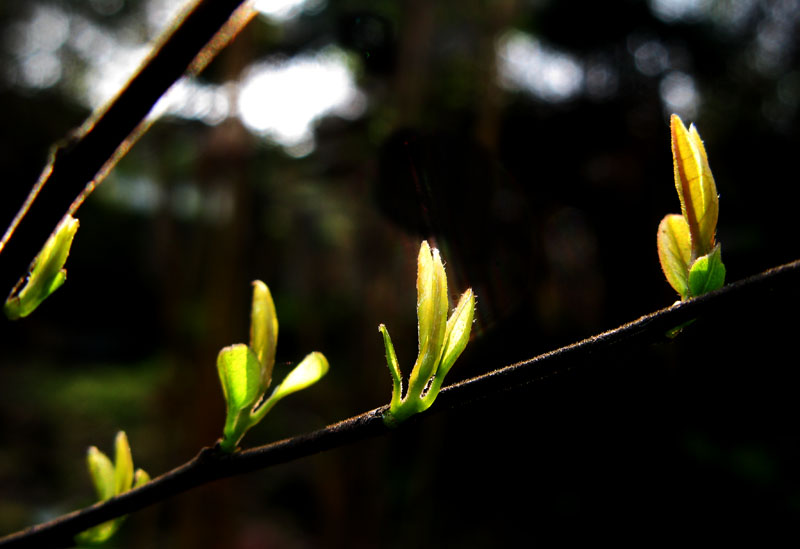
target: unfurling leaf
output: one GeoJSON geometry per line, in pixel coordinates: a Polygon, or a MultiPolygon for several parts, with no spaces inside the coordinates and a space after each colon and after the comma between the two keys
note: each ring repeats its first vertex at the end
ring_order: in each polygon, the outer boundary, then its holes
{"type": "Polygon", "coordinates": [[[670,285],[686,300],[688,293],[688,268],[691,258],[688,226],[684,218],[677,214],[671,214],[664,217],[659,226],[658,233],[658,253],[662,269],[670,285]]]}
{"type": "Polygon", "coordinates": [[[677,115],[671,115],[672,147],[675,183],[681,203],[682,213],[688,225],[691,237],[692,255],[693,260],[701,256],[710,253],[714,245],[719,206],[716,186],[709,166],[705,148],[693,123],[688,130],[677,115]]]}
{"type": "Polygon", "coordinates": [[[244,344],[236,344],[223,348],[219,353],[217,361],[217,368],[223,391],[229,410],[238,411],[248,407],[252,407],[263,393],[262,386],[261,365],[256,355],[251,348],[244,344]]]}
{"type": "Polygon", "coordinates": [[[720,288],[724,285],[726,271],[721,259],[720,247],[717,245],[711,253],[699,258],[693,263],[689,272],[689,287],[691,296],[699,296],[720,288]]]}
{"type": "Polygon", "coordinates": [[[114,494],[120,494],[130,489],[133,483],[134,471],[132,456],[130,446],[126,435],[123,431],[119,431],[116,436],[115,440],[114,485],[114,494]]]}
{"type": "Polygon", "coordinates": [[[258,422],[278,401],[291,394],[306,388],[320,380],[327,372],[329,368],[328,362],[322,353],[316,352],[312,352],[303,359],[284,379],[275,389],[267,401],[253,413],[254,422],[258,422]]]}
{"type": "Polygon", "coordinates": [[[103,501],[113,496],[115,492],[114,471],[114,466],[109,458],[95,446],[91,446],[87,452],[87,465],[97,494],[98,500],[103,501]]]}
{"type": "Polygon", "coordinates": [[[438,394],[446,374],[463,351],[469,339],[474,315],[475,297],[470,288],[461,297],[457,306],[448,319],[449,303],[445,270],[438,250],[432,248],[423,240],[418,257],[417,298],[419,353],[411,373],[406,394],[402,395],[403,387],[402,376],[392,342],[386,327],[381,323],[379,330],[383,337],[387,360],[393,384],[391,400],[388,411],[383,414],[384,423],[393,427],[411,416],[430,407],[438,394]]]}
{"type": "Polygon", "coordinates": [[[473,291],[469,288],[461,297],[456,307],[447,322],[446,335],[441,363],[436,372],[437,378],[443,378],[463,351],[468,343],[474,316],[475,298],[473,291]]]}
{"type": "Polygon", "coordinates": [[[264,397],[271,384],[277,343],[278,321],[273,300],[269,289],[263,282],[256,280],[253,284],[253,293],[251,309],[250,345],[234,344],[221,350],[218,356],[217,367],[227,408],[223,437],[219,443],[223,452],[233,452],[246,432],[260,421],[269,410],[281,399],[290,394],[303,389],[319,380],[328,371],[328,362],[321,353],[311,353],[277,386],[269,398],[264,397]]]}
{"type": "Polygon", "coordinates": [[[658,229],[658,254],[662,269],[669,283],[680,295],[682,300],[698,296],[721,287],[724,283],[725,269],[721,259],[720,247],[715,236],[719,208],[717,190],[709,165],[705,148],[694,124],[687,130],[678,115],[672,115],[670,120],[674,178],[681,205],[681,215],[671,214],[663,218],[658,229]]]}
{"type": "Polygon", "coordinates": [[[269,387],[271,383],[271,378],[274,365],[278,333],[278,322],[274,303],[268,286],[259,280],[255,280],[253,284],[253,292],[251,312],[250,341],[250,346],[257,357],[262,367],[262,382],[264,387],[269,387]]]}
{"type": "MultiPolygon", "coordinates": [[[[134,474],[131,452],[127,437],[124,431],[119,431],[115,438],[115,458],[114,463],[102,452],[94,446],[90,447],[87,452],[87,465],[99,500],[103,501],[127,492],[133,488],[137,488],[150,481],[150,477],[143,469],[137,469],[134,474]]],[[[123,516],[103,523],[88,529],[75,536],[75,541],[81,545],[95,545],[104,543],[115,533],[127,517],[123,516]]]]}
{"type": "Polygon", "coordinates": [[[9,319],[15,320],[29,315],[51,294],[59,288],[66,281],[66,271],[63,267],[69,254],[70,248],[79,224],[77,219],[67,215],[47,241],[42,249],[33,261],[31,271],[27,280],[21,290],[15,289],[4,304],[4,312],[9,319]]]}

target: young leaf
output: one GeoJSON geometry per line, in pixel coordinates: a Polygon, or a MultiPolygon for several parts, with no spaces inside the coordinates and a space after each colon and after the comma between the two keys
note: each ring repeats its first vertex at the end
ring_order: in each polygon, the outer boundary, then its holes
{"type": "Polygon", "coordinates": [[[275,389],[267,401],[253,413],[254,423],[257,423],[278,401],[291,394],[306,388],[315,383],[325,375],[329,369],[329,365],[327,360],[322,353],[316,352],[312,352],[305,357],[286,377],[275,389]]]}
{"type": "Polygon", "coordinates": [[[709,166],[705,149],[699,134],[693,124],[688,131],[677,115],[672,115],[670,119],[675,183],[681,203],[682,213],[688,225],[691,237],[692,255],[693,259],[711,252],[714,245],[716,227],[718,216],[718,196],[714,180],[709,166]]]}
{"type": "Polygon", "coordinates": [[[118,495],[127,491],[131,488],[133,481],[134,473],[133,462],[129,443],[126,435],[124,431],[119,431],[116,436],[115,441],[114,485],[114,494],[118,495]]]}
{"type": "Polygon", "coordinates": [[[388,330],[384,324],[380,324],[379,329],[383,337],[385,349],[386,358],[393,384],[392,400],[390,406],[395,406],[399,405],[402,395],[403,386],[402,385],[402,376],[398,361],[388,330]]]}
{"type": "Polygon", "coordinates": [[[436,373],[437,378],[442,380],[466,346],[469,340],[474,315],[475,303],[475,297],[472,289],[468,289],[460,298],[456,307],[447,322],[446,337],[441,362],[436,373]]]}
{"type": "Polygon", "coordinates": [[[235,413],[253,406],[261,395],[261,365],[255,354],[246,344],[236,344],[223,348],[219,353],[217,363],[218,372],[229,413],[235,413]]]}
{"type": "MultiPolygon", "coordinates": [[[[125,431],[118,431],[115,440],[115,461],[113,465],[108,457],[94,446],[90,447],[87,453],[87,465],[98,495],[99,500],[103,501],[127,491],[134,487],[138,487],[149,481],[149,476],[144,470],[138,469],[134,474],[130,446],[125,431]]],[[[125,515],[100,524],[84,531],[75,536],[75,541],[80,545],[95,545],[104,543],[113,535],[125,520],[125,515]]]]}
{"type": "Polygon", "coordinates": [[[689,289],[692,296],[699,296],[720,288],[724,285],[726,270],[721,259],[721,254],[720,247],[718,244],[711,253],[697,259],[692,265],[689,272],[689,289]]]}
{"type": "Polygon", "coordinates": [[[383,415],[383,421],[388,426],[396,426],[407,418],[428,408],[434,401],[440,389],[445,376],[468,342],[474,313],[475,297],[471,289],[464,292],[452,314],[447,318],[448,306],[447,282],[444,267],[438,250],[432,248],[423,240],[418,257],[417,292],[417,306],[419,338],[419,353],[411,373],[406,394],[402,396],[402,376],[387,328],[381,323],[379,330],[383,336],[386,350],[386,357],[393,383],[392,398],[388,409],[383,415]]]}
{"type": "Polygon", "coordinates": [[[448,303],[447,284],[445,272],[438,249],[431,250],[427,242],[423,240],[418,257],[417,300],[419,351],[418,357],[409,378],[409,393],[421,395],[427,385],[430,378],[435,374],[441,356],[447,323],[448,303]]]}
{"type": "Polygon", "coordinates": [[[691,258],[691,252],[689,230],[684,217],[676,214],[670,214],[663,218],[658,229],[658,254],[662,270],[670,285],[681,295],[682,299],[686,299],[688,292],[688,268],[691,258]]]}
{"type": "Polygon", "coordinates": [[[264,390],[270,386],[276,351],[278,331],[278,322],[274,303],[268,286],[259,280],[255,280],[253,284],[253,292],[251,312],[250,339],[250,347],[255,354],[262,367],[262,385],[264,390]]]}
{"type": "Polygon", "coordinates": [[[16,289],[4,304],[4,311],[7,317],[12,320],[28,316],[51,294],[61,286],[66,281],[66,271],[63,267],[67,259],[72,242],[79,225],[78,220],[68,215],[58,226],[34,260],[30,274],[23,288],[17,292],[16,289]]]}
{"type": "Polygon", "coordinates": [[[87,465],[97,494],[98,500],[103,501],[113,496],[115,492],[114,475],[114,466],[109,458],[95,446],[90,446],[87,452],[87,465]]]}
{"type": "Polygon", "coordinates": [[[222,349],[218,356],[217,367],[226,403],[226,419],[223,431],[222,449],[227,452],[233,451],[247,430],[254,424],[250,416],[253,407],[263,395],[264,389],[262,385],[262,370],[261,365],[256,356],[249,346],[242,344],[236,344],[222,349]]]}

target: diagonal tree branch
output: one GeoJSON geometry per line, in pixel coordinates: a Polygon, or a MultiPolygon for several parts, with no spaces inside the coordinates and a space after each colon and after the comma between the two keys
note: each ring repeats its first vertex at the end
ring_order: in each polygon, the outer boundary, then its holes
{"type": "Polygon", "coordinates": [[[159,98],[189,69],[200,68],[221,45],[213,40],[244,0],[200,0],[171,31],[167,31],[159,46],[128,84],[107,107],[89,118],[73,136],[54,147],[50,159],[26,202],[0,241],[0,291],[7,291],[14,286],[62,217],[83,198],[88,185],[99,181],[132,144],[142,123],[159,98]],[[10,237],[22,230],[24,238],[10,237]],[[210,56],[199,56],[200,52],[210,52],[210,56]]]}
{"type": "MultiPolygon", "coordinates": [[[[431,408],[405,423],[422,420],[439,411],[476,404],[499,393],[510,392],[555,376],[603,364],[602,359],[606,354],[632,350],[662,339],[665,333],[673,328],[698,317],[708,319],[737,316],[753,302],[762,300],[767,293],[796,288],[800,279],[800,259],[727,286],[710,294],[657,311],[617,328],[531,359],[444,388],[431,408]]],[[[219,479],[252,472],[387,433],[391,430],[384,425],[381,416],[384,406],[313,432],[233,454],[224,454],[215,448],[203,448],[195,458],[135,490],[0,539],[0,548],[45,547],[71,547],[74,535],[92,526],[146,507],[193,488],[219,479]]]]}

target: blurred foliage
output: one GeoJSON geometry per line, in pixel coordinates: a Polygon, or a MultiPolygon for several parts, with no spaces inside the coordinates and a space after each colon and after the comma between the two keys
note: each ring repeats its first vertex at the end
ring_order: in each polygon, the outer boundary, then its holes
{"type": "MultiPolygon", "coordinates": [[[[452,376],[454,382],[585,337],[671,303],[675,295],[660,272],[655,243],[659,218],[678,207],[673,189],[668,120],[672,111],[701,128],[722,204],[718,232],[731,282],[800,256],[794,223],[800,190],[795,183],[800,74],[797,0],[441,1],[306,1],[300,8],[258,17],[198,78],[178,89],[158,121],[78,212],[82,226],[68,260],[69,281],[26,320],[0,329],[0,526],[5,533],[92,501],[82,464],[86,446],[126,429],[140,464],[156,476],[216,441],[225,411],[214,367],[217,349],[247,336],[248,282],[261,278],[273,289],[282,324],[276,371],[289,371],[288,359],[315,348],[325,353],[332,367],[325,381],[293,398],[252,432],[252,440],[273,440],[307,431],[385,403],[389,388],[377,325],[386,322],[396,342],[414,342],[414,260],[420,239],[427,238],[443,251],[454,296],[471,286],[479,297],[473,340],[452,376]]],[[[121,547],[413,547],[515,545],[519,539],[632,539],[657,532],[679,539],[697,530],[710,539],[734,537],[732,526],[770,525],[772,533],[796,524],[800,507],[799,451],[792,342],[798,295],[765,296],[763,307],[717,327],[699,321],[674,341],[597,365],[598,374],[539,383],[528,394],[441,416],[391,436],[205,487],[131,516],[114,541],[121,547]]],[[[0,164],[4,181],[0,225],[10,221],[42,167],[48,150],[121,86],[180,3],[163,0],[35,0],[0,3],[0,164]]],[[[396,350],[401,362],[415,355],[411,343],[396,350]]]]}

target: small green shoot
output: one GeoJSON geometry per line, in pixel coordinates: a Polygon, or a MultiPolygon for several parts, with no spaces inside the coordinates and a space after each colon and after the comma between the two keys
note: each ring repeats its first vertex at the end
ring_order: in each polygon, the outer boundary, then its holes
{"type": "Polygon", "coordinates": [[[448,319],[449,303],[445,270],[438,250],[430,248],[427,242],[423,240],[418,257],[417,300],[419,354],[410,376],[407,393],[402,396],[403,386],[402,375],[393,345],[387,329],[382,323],[378,328],[383,337],[386,353],[386,357],[393,383],[392,397],[389,410],[383,415],[384,423],[390,426],[396,425],[413,415],[425,410],[432,405],[441,388],[445,376],[468,343],[474,315],[475,295],[470,288],[462,294],[456,307],[448,319]]]}
{"type": "Polygon", "coordinates": [[[719,208],[717,191],[704,146],[694,125],[687,130],[680,118],[673,114],[671,118],[671,136],[675,183],[681,205],[681,214],[670,214],[664,217],[658,228],[658,253],[662,269],[669,283],[680,295],[683,301],[723,287],[725,278],[725,268],[722,262],[720,245],[714,241],[719,208]]]}
{"type": "Polygon", "coordinates": [[[6,301],[3,308],[4,312],[9,319],[15,320],[29,315],[51,294],[66,282],[66,271],[63,267],[68,256],[73,239],[79,225],[79,221],[68,214],[49,238],[42,249],[33,261],[31,271],[22,289],[18,291],[16,287],[6,301]]]}
{"type": "Polygon", "coordinates": [[[329,366],[326,358],[320,352],[313,352],[306,356],[266,398],[266,393],[271,385],[278,334],[278,323],[274,303],[268,287],[262,281],[254,281],[253,286],[253,295],[251,311],[250,345],[236,344],[223,348],[218,355],[217,367],[227,408],[226,419],[220,447],[224,452],[234,452],[246,432],[261,421],[279,400],[315,383],[327,373],[329,366]]]}
{"type": "MultiPolygon", "coordinates": [[[[134,472],[132,457],[127,437],[124,431],[118,431],[115,440],[115,458],[113,463],[103,452],[93,446],[88,449],[87,456],[87,464],[99,501],[104,501],[147,483],[150,479],[149,475],[142,469],[138,469],[134,472]]],[[[122,516],[98,525],[84,531],[76,536],[75,541],[80,545],[97,545],[105,542],[118,530],[126,516],[122,516]]]]}

